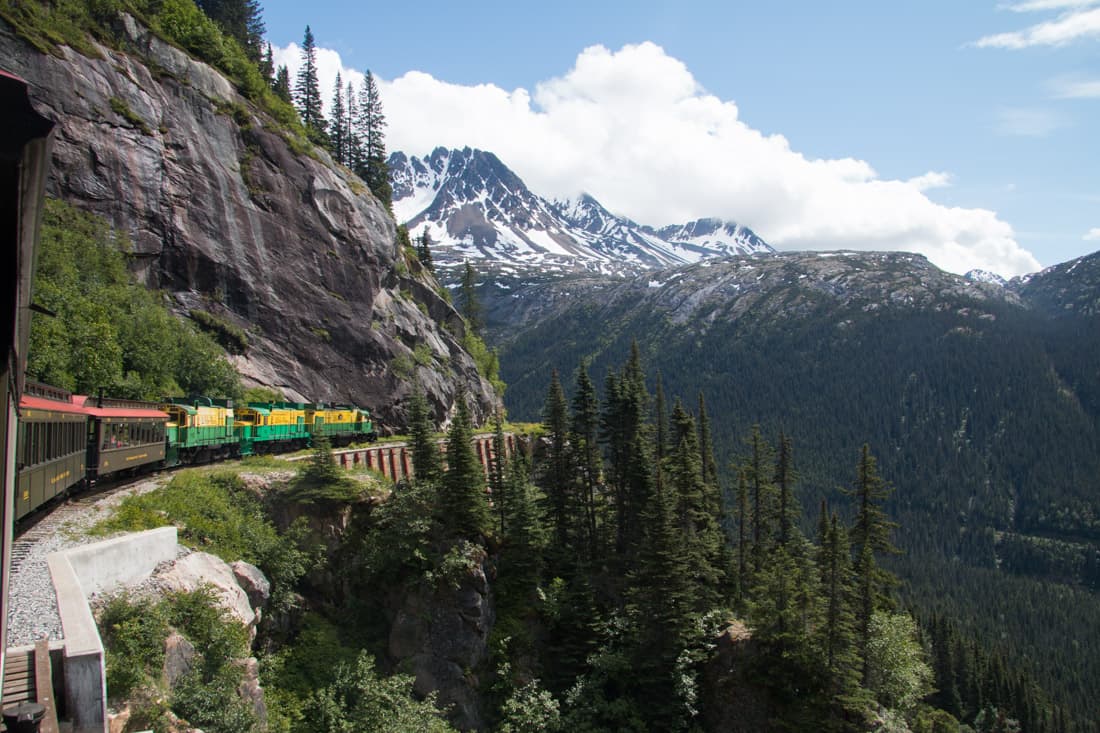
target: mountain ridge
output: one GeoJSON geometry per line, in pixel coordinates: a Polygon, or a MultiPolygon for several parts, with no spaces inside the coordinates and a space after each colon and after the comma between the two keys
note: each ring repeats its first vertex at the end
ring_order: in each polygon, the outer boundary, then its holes
{"type": "Polygon", "coordinates": [[[445,276],[467,259],[476,261],[480,269],[507,275],[559,275],[598,274],[620,276],[732,254],[771,254],[775,250],[746,226],[711,218],[657,229],[641,225],[608,211],[593,195],[585,193],[571,200],[551,200],[536,194],[493,153],[469,148],[455,151],[440,147],[422,158],[395,151],[389,158],[395,218],[406,223],[414,240],[427,230],[432,242],[433,257],[445,276]]]}

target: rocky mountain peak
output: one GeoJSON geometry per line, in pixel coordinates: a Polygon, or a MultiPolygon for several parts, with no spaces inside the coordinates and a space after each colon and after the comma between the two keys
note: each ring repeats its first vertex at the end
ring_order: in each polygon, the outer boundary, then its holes
{"type": "Polygon", "coordinates": [[[630,276],[646,270],[694,262],[704,258],[732,254],[766,254],[775,251],[746,227],[715,220],[712,226],[698,223],[655,230],[610,212],[589,192],[568,200],[550,200],[535,193],[493,153],[467,148],[458,151],[438,148],[423,159],[397,151],[389,159],[394,195],[394,210],[398,220],[407,223],[414,238],[427,231],[433,242],[433,256],[445,279],[468,258],[476,262],[478,269],[499,277],[547,277],[583,274],[630,276]]]}

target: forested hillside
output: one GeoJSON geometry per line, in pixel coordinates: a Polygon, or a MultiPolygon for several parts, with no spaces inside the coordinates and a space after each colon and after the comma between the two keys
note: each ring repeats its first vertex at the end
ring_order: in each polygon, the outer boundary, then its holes
{"type": "MultiPolygon", "coordinates": [[[[1035,276],[1019,295],[945,274],[912,255],[787,255],[690,267],[590,289],[571,283],[559,286],[567,295],[541,292],[544,311],[514,334],[498,323],[509,410],[514,417],[530,417],[539,411],[539,384],[549,370],[587,359],[593,375],[602,375],[634,338],[671,395],[706,394],[726,495],[736,488],[731,460],[752,424],[774,437],[782,430],[794,440],[807,511],[823,498],[847,508],[836,481],[864,439],[879,449],[882,469],[898,488],[886,505],[899,522],[898,545],[907,552],[892,565],[909,581],[903,591],[919,610],[947,612],[985,639],[999,639],[1022,668],[1032,670],[1054,696],[1073,701],[1080,714],[1091,706],[1086,694],[1100,679],[1096,646],[1100,641],[1098,497],[1100,490],[1100,445],[1095,397],[1097,355],[1094,317],[1058,306],[1059,320],[1031,301],[1057,273],[1063,299],[1096,282],[1060,272],[1035,276]]],[[[1087,273],[1088,260],[1073,272],[1087,273]]]]}

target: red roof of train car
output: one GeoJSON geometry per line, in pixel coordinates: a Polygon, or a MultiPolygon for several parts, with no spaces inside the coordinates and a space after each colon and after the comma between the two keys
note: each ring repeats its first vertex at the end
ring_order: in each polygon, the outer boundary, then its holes
{"type": "Polygon", "coordinates": [[[21,409],[31,409],[50,410],[88,415],[103,418],[150,418],[167,420],[168,416],[165,412],[155,409],[128,407],[94,407],[94,399],[81,395],[73,395],[70,402],[66,402],[29,395],[24,395],[20,402],[21,409]]]}

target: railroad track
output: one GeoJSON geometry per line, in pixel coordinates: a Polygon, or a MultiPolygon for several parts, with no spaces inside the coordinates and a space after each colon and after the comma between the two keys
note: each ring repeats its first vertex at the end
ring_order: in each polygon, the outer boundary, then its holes
{"type": "Polygon", "coordinates": [[[49,504],[26,517],[15,525],[11,556],[11,571],[13,575],[31,552],[34,545],[62,530],[67,523],[79,516],[93,504],[113,494],[126,490],[139,483],[147,481],[159,475],[158,472],[136,477],[104,482],[89,490],[85,490],[68,497],[61,501],[49,504]]]}

